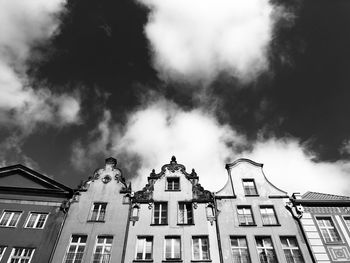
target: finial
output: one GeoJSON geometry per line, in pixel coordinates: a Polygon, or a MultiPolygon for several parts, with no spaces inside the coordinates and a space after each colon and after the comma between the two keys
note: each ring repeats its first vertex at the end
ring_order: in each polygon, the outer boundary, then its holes
{"type": "Polygon", "coordinates": [[[177,164],[176,157],[174,156],[172,156],[170,164],[177,164]]]}
{"type": "Polygon", "coordinates": [[[150,175],[151,176],[155,176],[155,169],[152,169],[152,171],[150,175]]]}
{"type": "Polygon", "coordinates": [[[192,169],[191,175],[193,176],[197,176],[197,172],[196,174],[195,169],[192,169]]]}
{"type": "Polygon", "coordinates": [[[117,164],[117,160],[115,158],[111,157],[107,158],[105,161],[105,165],[108,166],[112,166],[110,167],[115,168],[117,164]]]}

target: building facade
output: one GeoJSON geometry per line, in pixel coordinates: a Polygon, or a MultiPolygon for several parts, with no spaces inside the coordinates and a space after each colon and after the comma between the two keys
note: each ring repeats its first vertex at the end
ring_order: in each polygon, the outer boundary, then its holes
{"type": "Polygon", "coordinates": [[[117,166],[117,160],[113,158],[106,159],[104,168],[98,170],[82,184],[70,202],[67,217],[58,242],[56,248],[53,258],[51,262],[56,263],[76,263],[89,262],[96,263],[123,262],[127,235],[129,213],[130,209],[130,185],[127,185],[121,171],[117,166]]]}
{"type": "Polygon", "coordinates": [[[263,165],[259,164],[247,159],[239,159],[234,162],[226,165],[228,173],[228,179],[224,187],[219,191],[215,195],[217,214],[218,240],[220,245],[221,262],[224,263],[278,263],[294,263],[311,262],[311,258],[306,244],[297,222],[286,208],[286,205],[289,200],[287,193],[279,189],[267,180],[262,169],[263,165]]]}
{"type": "Polygon", "coordinates": [[[66,215],[64,207],[66,202],[71,198],[73,191],[69,188],[44,175],[34,171],[22,165],[15,165],[0,169],[0,262],[26,262],[45,263],[49,262],[51,257],[66,215]]]}
{"type": "Polygon", "coordinates": [[[148,184],[140,191],[134,193],[132,204],[132,214],[131,214],[125,261],[127,263],[140,262],[219,262],[219,258],[214,211],[214,201],[212,193],[204,189],[199,183],[199,178],[193,169],[191,173],[187,173],[185,167],[177,162],[173,156],[171,162],[162,167],[160,173],[155,173],[154,169],[148,178],[148,184]]]}
{"type": "Polygon", "coordinates": [[[314,262],[320,263],[341,262],[350,262],[350,197],[312,192],[308,192],[302,196],[299,194],[293,194],[292,202],[290,208],[292,213],[299,221],[311,249],[314,262]]]}

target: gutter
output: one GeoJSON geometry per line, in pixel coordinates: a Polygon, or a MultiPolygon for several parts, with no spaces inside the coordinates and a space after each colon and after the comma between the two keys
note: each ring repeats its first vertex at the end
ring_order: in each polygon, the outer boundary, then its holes
{"type": "Polygon", "coordinates": [[[122,254],[121,263],[124,263],[125,261],[125,257],[127,244],[129,231],[130,221],[131,214],[132,208],[132,199],[130,195],[129,205],[129,209],[128,214],[126,227],[124,241],[122,254]]]}
{"type": "Polygon", "coordinates": [[[219,215],[217,207],[217,200],[215,196],[215,192],[214,195],[215,211],[215,221],[217,236],[218,245],[219,253],[220,263],[224,263],[223,261],[223,257],[221,243],[220,231],[219,227],[218,216],[219,215]]]}

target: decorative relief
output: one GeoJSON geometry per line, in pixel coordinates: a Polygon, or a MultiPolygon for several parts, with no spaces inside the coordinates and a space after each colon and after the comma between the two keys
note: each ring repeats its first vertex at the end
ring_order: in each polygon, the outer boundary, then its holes
{"type": "Polygon", "coordinates": [[[107,175],[106,175],[102,178],[102,182],[106,184],[108,183],[112,180],[111,176],[107,175]]]}
{"type": "Polygon", "coordinates": [[[344,262],[349,262],[350,260],[350,255],[347,247],[345,246],[327,246],[329,253],[331,256],[333,261],[344,262]]]}
{"type": "Polygon", "coordinates": [[[305,212],[323,214],[350,214],[350,207],[309,207],[305,206],[305,212]]]}

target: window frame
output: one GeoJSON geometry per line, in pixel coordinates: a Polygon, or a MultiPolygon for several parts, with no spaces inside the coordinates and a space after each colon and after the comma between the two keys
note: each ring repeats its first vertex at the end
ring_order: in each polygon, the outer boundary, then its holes
{"type": "Polygon", "coordinates": [[[23,227],[29,229],[44,229],[45,226],[48,219],[49,213],[45,212],[41,212],[31,211],[28,215],[23,227]],[[28,224],[30,219],[33,214],[35,214],[39,215],[35,221],[33,227],[28,227],[28,224]],[[45,219],[43,224],[42,227],[37,227],[39,220],[41,215],[45,215],[45,219]]]}
{"type": "Polygon", "coordinates": [[[181,236],[176,236],[169,235],[171,236],[165,236],[164,239],[164,256],[163,254],[164,261],[177,261],[182,259],[182,249],[181,240],[181,236]],[[176,254],[175,247],[175,242],[173,242],[171,241],[171,249],[170,254],[171,252],[172,256],[173,257],[167,258],[167,252],[166,250],[167,246],[166,244],[167,240],[173,240],[177,239],[178,239],[179,243],[179,256],[181,257],[175,257],[174,255],[176,254]]]}
{"type": "Polygon", "coordinates": [[[88,221],[89,222],[105,222],[106,215],[107,211],[107,208],[108,202],[93,202],[92,205],[89,216],[88,221]],[[96,219],[94,219],[92,218],[94,214],[94,209],[95,205],[99,205],[99,209],[97,211],[96,219]],[[102,219],[98,219],[100,218],[103,205],[105,205],[103,218],[102,219]]]}
{"type": "Polygon", "coordinates": [[[72,263],[76,263],[75,260],[76,262],[77,249],[84,244],[84,250],[83,250],[81,259],[80,263],[84,262],[85,251],[87,246],[88,236],[89,235],[83,234],[72,234],[70,237],[69,243],[66,249],[66,251],[62,262],[65,263],[66,263],[67,257],[71,246],[73,243],[76,247],[75,252],[74,250],[74,255],[72,263]],[[75,236],[78,236],[78,240],[80,241],[72,243],[74,235],[75,236]],[[85,243],[82,243],[81,240],[82,237],[86,237],[86,239],[85,243]]]}
{"type": "Polygon", "coordinates": [[[17,210],[8,210],[4,209],[0,217],[0,222],[2,221],[4,216],[5,216],[5,213],[12,213],[8,219],[8,220],[5,225],[0,225],[0,227],[16,228],[20,220],[23,213],[23,211],[17,210]],[[9,224],[12,220],[15,213],[19,213],[19,215],[14,226],[9,226],[9,224]]]}
{"type": "MultiPolygon", "coordinates": [[[[270,247],[264,247],[266,246],[260,247],[258,245],[257,239],[260,238],[269,238],[271,241],[271,245],[272,245],[271,247],[274,254],[275,259],[275,263],[277,263],[279,262],[278,259],[275,247],[273,240],[271,236],[263,235],[257,235],[259,236],[255,236],[255,240],[256,250],[258,255],[259,261],[261,263],[260,257],[259,254],[259,248],[261,248],[265,251],[266,250],[272,250],[268,248],[270,247]]],[[[270,263],[269,261],[266,263],[270,263]]],[[[265,254],[267,255],[266,251],[265,254]]],[[[264,241],[263,244],[264,246],[264,241]]]]}
{"type": "Polygon", "coordinates": [[[345,227],[348,231],[350,233],[350,215],[344,215],[342,216],[345,227]],[[348,221],[349,223],[347,223],[347,219],[348,221]]]}
{"type": "MultiPolygon", "coordinates": [[[[255,220],[253,211],[252,206],[248,205],[237,205],[236,209],[238,222],[239,226],[256,226],[256,222],[255,220]],[[253,224],[243,224],[240,220],[239,208],[240,209],[249,209],[251,213],[252,223],[253,224]]],[[[242,214],[244,215],[244,218],[246,218],[246,214],[242,214]]]]}
{"type": "MultiPolygon", "coordinates": [[[[292,256],[293,255],[292,251],[295,250],[299,250],[300,256],[301,254],[302,263],[305,263],[304,257],[300,248],[299,243],[296,236],[288,236],[283,235],[279,237],[281,238],[280,239],[282,250],[286,260],[287,263],[288,261],[287,256],[285,252],[285,250],[287,250],[291,251],[292,256]],[[297,245],[297,247],[287,246],[289,247],[284,247],[282,242],[282,238],[286,238],[287,240],[292,238],[296,240],[295,241],[297,245]]],[[[295,263],[295,259],[293,256],[293,260],[295,263]]],[[[287,243],[290,243],[288,240],[287,243]]]]}
{"type": "Polygon", "coordinates": [[[260,217],[261,215],[262,225],[265,226],[280,226],[279,220],[275,209],[273,205],[260,205],[259,207],[260,217]],[[276,221],[276,223],[270,224],[268,224],[264,223],[262,209],[272,209],[274,217],[276,221]]]}
{"type": "Polygon", "coordinates": [[[181,191],[180,178],[181,177],[175,176],[169,176],[167,177],[166,178],[166,185],[165,190],[168,191],[181,191]],[[175,184],[173,184],[172,189],[169,189],[169,184],[168,180],[170,179],[171,180],[177,180],[178,182],[178,189],[175,189],[175,184]]]}
{"type": "Polygon", "coordinates": [[[1,261],[7,249],[7,246],[1,245],[0,248],[0,252],[1,250],[0,257],[0,261],[1,261]],[[4,250],[1,251],[2,248],[4,250]]]}
{"type": "Polygon", "coordinates": [[[243,178],[242,181],[243,191],[245,196],[259,196],[259,194],[258,190],[256,186],[255,179],[251,178],[243,178]],[[247,194],[246,189],[244,183],[247,182],[253,182],[255,191],[255,194],[247,194]]]}
{"type": "Polygon", "coordinates": [[[97,246],[102,246],[102,250],[103,252],[106,247],[110,247],[110,252],[108,253],[98,253],[102,256],[98,261],[98,263],[110,263],[111,261],[112,250],[113,240],[113,235],[99,235],[96,237],[95,244],[93,251],[92,258],[91,262],[93,263],[97,262],[95,260],[95,254],[97,254],[96,250],[97,246]],[[110,244],[106,242],[106,240],[102,243],[98,243],[98,239],[101,238],[105,238],[103,239],[111,238],[112,240],[110,244]],[[108,261],[107,262],[104,258],[104,255],[109,255],[108,261]]]}
{"type": "Polygon", "coordinates": [[[151,223],[152,221],[151,225],[168,225],[168,202],[164,201],[157,201],[153,203],[152,219],[151,223]],[[165,203],[166,205],[166,222],[162,223],[162,212],[164,211],[163,206],[165,203]],[[159,211],[159,218],[156,220],[159,222],[156,222],[155,212],[156,210],[156,205],[160,204],[159,211]]]}
{"type": "Polygon", "coordinates": [[[209,236],[203,235],[194,235],[196,236],[192,236],[191,241],[192,259],[192,261],[211,261],[210,249],[209,236]],[[208,255],[208,259],[203,259],[203,252],[202,247],[203,249],[202,240],[202,239],[206,239],[207,240],[208,248],[208,252],[207,250],[208,255]],[[199,259],[196,259],[194,255],[194,239],[198,239],[199,241],[199,259]]]}
{"type": "Polygon", "coordinates": [[[315,217],[316,224],[320,234],[321,234],[323,242],[326,244],[338,244],[343,243],[343,239],[339,230],[334,219],[331,215],[315,215],[314,219],[315,217]],[[319,219],[321,218],[325,218],[330,219],[331,222],[335,231],[339,238],[339,240],[333,241],[335,240],[329,241],[327,241],[322,231],[322,229],[324,229],[325,228],[329,237],[332,237],[329,231],[330,227],[321,227],[319,224],[319,219]]]}
{"type": "MultiPolygon", "coordinates": [[[[230,236],[229,239],[230,245],[230,249],[232,260],[233,263],[245,263],[241,261],[243,260],[239,260],[242,262],[234,262],[233,251],[234,248],[241,250],[242,248],[242,250],[245,249],[247,250],[247,253],[249,261],[246,263],[252,263],[252,262],[249,249],[248,241],[246,237],[247,236],[230,236]],[[241,239],[239,238],[244,238],[246,242],[246,247],[241,246],[235,247],[232,246],[232,239],[235,239],[233,238],[241,239]]],[[[240,255],[241,253],[241,251],[240,250],[240,255]]]]}
{"type": "Polygon", "coordinates": [[[178,210],[177,225],[194,225],[194,219],[193,204],[192,202],[180,201],[178,203],[178,210]],[[184,206],[184,215],[186,215],[186,220],[184,216],[184,221],[185,222],[180,222],[180,210],[181,212],[180,205],[183,204],[184,206]],[[191,208],[192,222],[189,223],[188,216],[188,211],[189,211],[186,206],[186,205],[190,205],[191,208]]]}
{"type": "Polygon", "coordinates": [[[137,236],[136,239],[136,243],[135,254],[134,261],[138,262],[139,261],[153,261],[153,236],[137,236]],[[141,240],[145,240],[145,242],[143,244],[142,254],[142,258],[141,259],[137,257],[138,251],[139,241],[141,240]],[[149,241],[148,242],[151,242],[151,257],[150,259],[146,259],[147,246],[147,239],[151,240],[149,241]]]}
{"type": "Polygon", "coordinates": [[[7,262],[10,263],[12,259],[19,259],[18,263],[19,262],[21,262],[23,258],[24,259],[29,259],[30,260],[26,263],[30,263],[31,262],[35,252],[35,248],[31,247],[13,247],[11,251],[11,253],[9,257],[7,262]],[[20,256],[15,256],[14,254],[16,249],[22,249],[20,256]],[[30,250],[30,257],[28,258],[28,256],[24,256],[26,250],[30,250]]]}

